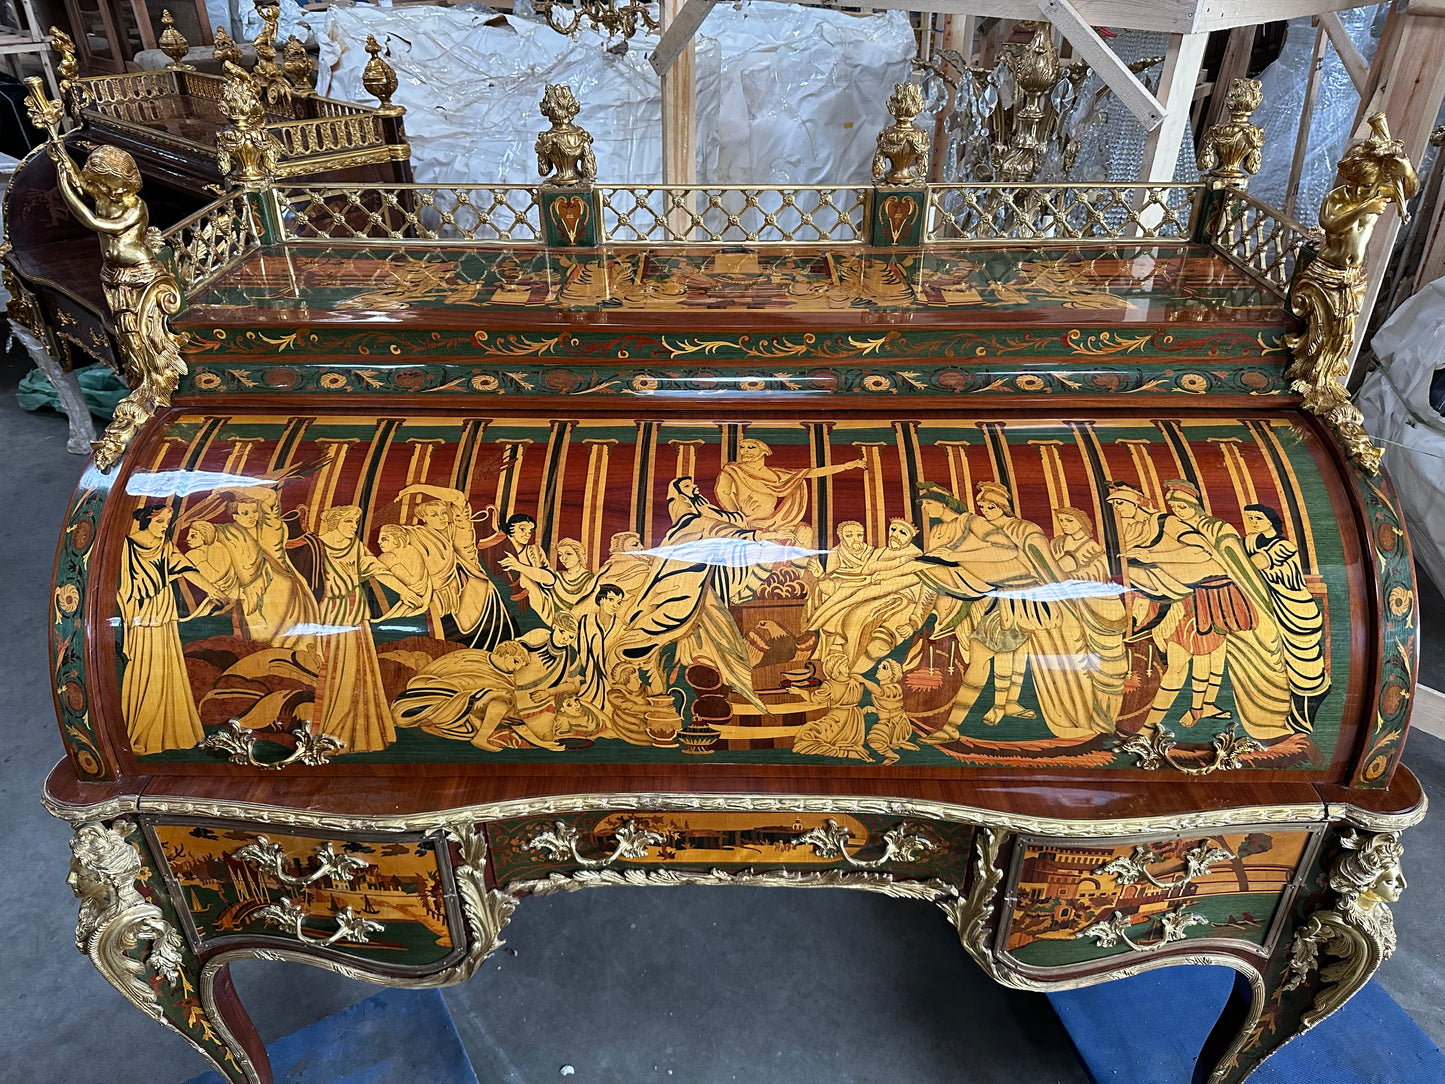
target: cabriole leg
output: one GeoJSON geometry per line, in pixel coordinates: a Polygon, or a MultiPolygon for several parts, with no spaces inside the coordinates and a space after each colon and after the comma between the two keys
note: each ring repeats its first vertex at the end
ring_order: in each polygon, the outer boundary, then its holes
{"type": "Polygon", "coordinates": [[[54,387],[68,418],[69,434],[67,449],[70,453],[89,455],[96,436],[92,419],[77,378],[73,372],[66,372],[45,347],[39,338],[27,329],[12,322],[12,334],[25,347],[36,367],[42,371],[54,387]]]}
{"type": "Polygon", "coordinates": [[[1324,1019],[1360,990],[1395,948],[1395,932],[1388,904],[1397,901],[1406,884],[1399,865],[1403,851],[1397,833],[1368,834],[1347,830],[1337,837],[1324,900],[1316,897],[1290,935],[1283,939],[1266,969],[1262,989],[1240,975],[1217,1025],[1207,1040],[1196,1067],[1194,1084],[1239,1084],[1271,1053],[1324,1019]]]}
{"type": "Polygon", "coordinates": [[[158,888],[163,881],[133,822],[122,820],[108,826],[97,821],[81,825],[71,841],[72,859],[68,882],[81,902],[76,932],[76,945],[119,992],[154,1020],[176,1030],[212,1062],[233,1084],[273,1084],[264,1048],[232,987],[228,970],[223,967],[214,979],[213,1016],[200,999],[200,963],[179,934],[170,902],[158,888]]]}

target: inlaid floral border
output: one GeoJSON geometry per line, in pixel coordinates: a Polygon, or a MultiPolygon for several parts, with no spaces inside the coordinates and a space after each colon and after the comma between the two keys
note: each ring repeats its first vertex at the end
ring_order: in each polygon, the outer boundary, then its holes
{"type": "Polygon", "coordinates": [[[91,690],[88,683],[85,652],[86,636],[96,631],[87,627],[86,618],[91,555],[98,531],[98,523],[109,486],[108,479],[91,464],[82,475],[68,511],[58,547],[55,578],[51,599],[51,630],[50,657],[61,730],[67,751],[79,777],[84,780],[105,780],[115,778],[102,757],[90,708],[91,690]]]}

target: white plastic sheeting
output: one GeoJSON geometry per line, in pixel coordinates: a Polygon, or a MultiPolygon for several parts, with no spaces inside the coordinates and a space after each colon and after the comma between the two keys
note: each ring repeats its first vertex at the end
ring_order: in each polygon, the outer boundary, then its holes
{"type": "MultiPolygon", "coordinates": [[[[1279,57],[1259,75],[1264,99],[1252,119],[1265,133],[1262,169],[1249,185],[1250,194],[1277,209],[1284,205],[1316,35],[1308,16],[1288,21],[1284,46],[1279,57]]],[[[1333,185],[1336,165],[1351,137],[1351,128],[1360,98],[1333,46],[1326,47],[1293,217],[1308,225],[1315,224],[1322,198],[1333,185]]],[[[1376,20],[1384,5],[1373,5],[1339,12],[1344,27],[1368,64],[1378,43],[1376,20]]]]}
{"type": "Polygon", "coordinates": [[[1415,556],[1438,588],[1445,592],[1445,418],[1430,405],[1430,387],[1437,371],[1445,366],[1440,343],[1445,342],[1445,278],[1434,281],[1399,307],[1374,335],[1371,346],[1379,358],[1379,367],[1367,377],[1356,397],[1368,432],[1385,443],[1384,464],[1397,490],[1407,518],[1415,556]]]}
{"type": "MultiPolygon", "coordinates": [[[[658,183],[661,179],[661,83],[645,58],[658,39],[639,34],[625,51],[609,52],[606,36],[584,29],[569,39],[536,22],[483,9],[409,7],[401,10],[358,4],[311,17],[321,46],[320,92],[357,103],[372,100],[360,83],[368,32],[388,47],[401,84],[393,99],[408,108],[405,120],[418,182],[528,183],[538,180],[533,142],[547,123],[537,109],[544,83],[570,83],[583,107],[578,121],[593,134],[601,182],[658,183]]],[[[714,8],[696,41],[698,175],[700,183],[852,183],[866,180],[877,131],[889,121],[884,104],[894,84],[907,79],[915,46],[906,15],[897,11],[861,18],[824,10],[772,4],[714,8]]]]}

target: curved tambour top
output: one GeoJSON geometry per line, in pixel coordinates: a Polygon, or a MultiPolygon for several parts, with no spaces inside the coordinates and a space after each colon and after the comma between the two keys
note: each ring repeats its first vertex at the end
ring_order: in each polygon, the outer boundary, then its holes
{"type": "Polygon", "coordinates": [[[1006,773],[1155,782],[1191,776],[1383,786],[1400,747],[1414,658],[1409,556],[1387,483],[1350,467],[1327,432],[1285,394],[1278,338],[1290,325],[1277,293],[1201,248],[905,251],[448,251],[301,246],[255,249],[194,296],[180,318],[191,370],[171,410],[151,424],[114,477],[86,474],[61,547],[56,612],[61,721],[81,776],[251,772],[282,763],[288,773],[666,771],[974,779],[1006,773]]]}

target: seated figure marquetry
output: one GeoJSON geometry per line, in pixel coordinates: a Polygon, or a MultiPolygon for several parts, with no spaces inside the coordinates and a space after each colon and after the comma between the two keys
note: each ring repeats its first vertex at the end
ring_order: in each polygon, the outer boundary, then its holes
{"type": "MultiPolygon", "coordinates": [[[[1197,1080],[1238,1084],[1276,1047],[1340,1006],[1393,950],[1403,831],[1424,815],[1419,783],[1400,763],[1414,679],[1415,594],[1400,510],[1361,433],[1341,423],[1330,336],[1350,322],[1286,309],[1287,268],[1257,260],[1258,221],[1302,243],[1303,230],[1225,181],[1162,189],[1152,210],[1128,185],[1031,189],[923,184],[925,144],[892,129],[874,189],[722,189],[694,208],[674,190],[601,186],[573,95],[549,86],[537,188],[285,186],[264,169],[186,228],[234,242],[210,263],[176,231],[146,242],[150,268],[167,245],[181,301],[154,318],[186,370],[116,452],[82,476],[60,542],[50,633],[65,760],[47,783],[48,807],[77,826],[71,882],[82,901],[79,944],[127,998],[192,1040],[234,1084],[271,1079],[226,968],[243,957],[300,958],[397,985],[456,982],[477,970],[522,898],[605,884],[841,886],[936,902],[989,976],[1021,990],[1076,985],[1163,964],[1221,963],[1241,980],[1199,1059],[1197,1080]],[[883,248],[870,243],[874,214],[898,216],[883,248]]],[[[1330,198],[1344,206],[1360,176],[1409,188],[1397,149],[1380,127],[1330,198]]],[[[1318,283],[1335,245],[1298,273],[1318,283]]]]}

